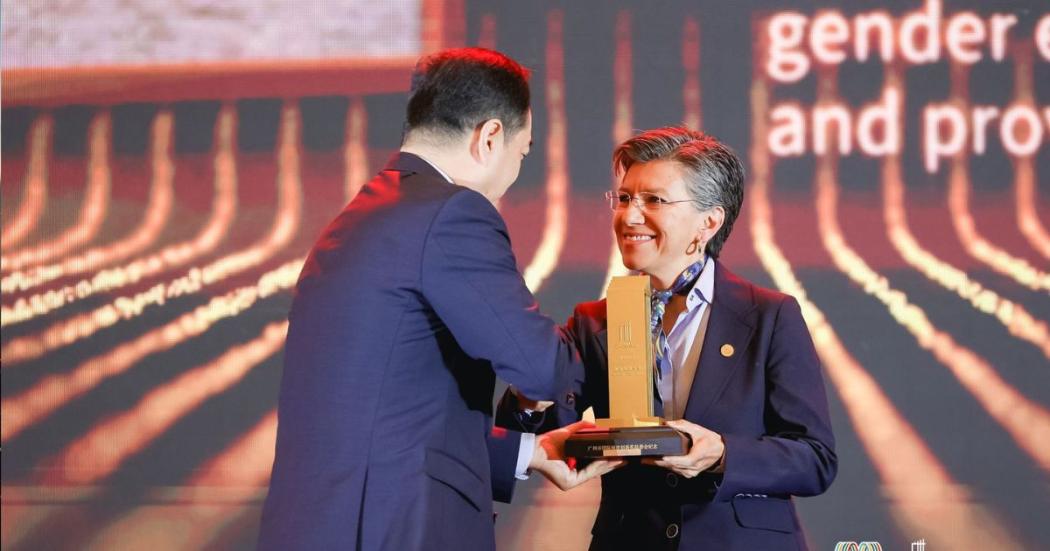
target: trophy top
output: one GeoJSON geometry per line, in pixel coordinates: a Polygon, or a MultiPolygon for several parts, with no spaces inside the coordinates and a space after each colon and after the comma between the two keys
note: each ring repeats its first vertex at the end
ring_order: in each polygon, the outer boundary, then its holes
{"type": "Polygon", "coordinates": [[[607,294],[615,292],[637,293],[642,292],[648,298],[651,293],[650,280],[649,276],[643,275],[627,275],[625,276],[616,276],[612,278],[608,287],[607,294]]]}

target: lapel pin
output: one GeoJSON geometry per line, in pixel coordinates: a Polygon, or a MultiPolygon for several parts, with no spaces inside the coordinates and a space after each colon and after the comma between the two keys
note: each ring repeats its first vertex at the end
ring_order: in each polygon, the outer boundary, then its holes
{"type": "Polygon", "coordinates": [[[723,344],[720,349],[721,355],[727,358],[731,357],[735,351],[734,347],[730,344],[723,344]]]}

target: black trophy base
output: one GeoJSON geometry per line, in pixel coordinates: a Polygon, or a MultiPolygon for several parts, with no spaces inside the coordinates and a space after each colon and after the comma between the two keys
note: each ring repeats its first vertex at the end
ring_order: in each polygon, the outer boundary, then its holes
{"type": "Polygon", "coordinates": [[[650,427],[632,427],[585,429],[577,431],[565,441],[564,452],[566,456],[581,459],[620,457],[666,456],[682,455],[687,454],[690,446],[690,437],[667,426],[652,426],[650,427]]]}

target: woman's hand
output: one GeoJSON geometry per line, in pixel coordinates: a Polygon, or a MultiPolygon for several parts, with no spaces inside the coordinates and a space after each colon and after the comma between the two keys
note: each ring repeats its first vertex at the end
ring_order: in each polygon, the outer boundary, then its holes
{"type": "Polygon", "coordinates": [[[667,425],[690,436],[692,440],[692,445],[687,455],[678,456],[666,456],[659,458],[644,458],[643,463],[666,468],[686,478],[696,477],[699,473],[717,466],[720,470],[725,450],[724,442],[721,435],[694,423],[684,420],[667,421],[667,425]]]}

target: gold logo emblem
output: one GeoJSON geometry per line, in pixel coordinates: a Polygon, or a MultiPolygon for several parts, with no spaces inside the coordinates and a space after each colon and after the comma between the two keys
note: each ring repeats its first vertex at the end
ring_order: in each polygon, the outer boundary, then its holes
{"type": "Polygon", "coordinates": [[[632,328],[629,320],[619,326],[619,346],[624,347],[633,347],[632,338],[632,328]]]}

